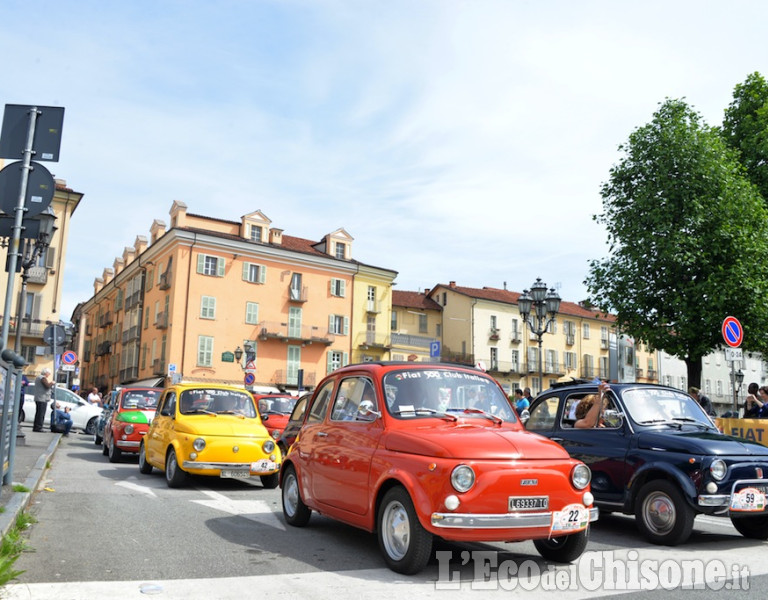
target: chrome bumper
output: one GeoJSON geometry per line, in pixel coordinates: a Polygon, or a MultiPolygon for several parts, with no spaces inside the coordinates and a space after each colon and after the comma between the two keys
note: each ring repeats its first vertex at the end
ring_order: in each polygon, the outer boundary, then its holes
{"type": "Polygon", "coordinates": [[[768,487],[768,480],[762,479],[742,479],[734,482],[731,486],[731,490],[730,494],[699,495],[697,499],[698,505],[704,507],[730,507],[731,497],[736,492],[736,488],[743,486],[757,485],[763,488],[768,487]]]}
{"type": "Polygon", "coordinates": [[[123,449],[134,449],[138,451],[140,445],[140,441],[135,441],[115,440],[115,444],[118,448],[123,449]]]}
{"type": "MultiPolygon", "coordinates": [[[[527,513],[479,514],[437,513],[431,514],[431,522],[433,526],[443,528],[460,528],[499,529],[516,529],[538,527],[550,527],[552,523],[552,512],[531,512],[527,513]]],[[[589,521],[594,523],[598,518],[600,510],[596,507],[591,507],[589,521]]]]}
{"type": "MultiPolygon", "coordinates": [[[[182,462],[182,468],[186,470],[246,470],[250,471],[252,462],[244,463],[207,462],[187,461],[182,462]]],[[[280,469],[280,463],[276,463],[276,469],[268,472],[278,472],[280,469]]]]}

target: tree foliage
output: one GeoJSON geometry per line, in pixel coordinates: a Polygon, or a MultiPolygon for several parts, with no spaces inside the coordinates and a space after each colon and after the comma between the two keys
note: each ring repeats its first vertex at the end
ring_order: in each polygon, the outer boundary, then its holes
{"type": "Polygon", "coordinates": [[[726,145],[719,131],[706,125],[697,113],[681,100],[669,99],[662,103],[650,123],[635,130],[620,149],[625,156],[611,169],[609,181],[602,186],[603,212],[593,218],[607,228],[609,253],[605,259],[591,261],[586,283],[592,302],[601,309],[616,315],[618,328],[640,342],[683,359],[688,367],[688,382],[700,386],[701,358],[722,344],[721,324],[727,315],[738,316],[745,329],[744,349],[758,351],[768,350],[768,234],[768,212],[759,192],[748,180],[735,152],[726,145]]]}
{"type": "Polygon", "coordinates": [[[747,170],[750,179],[758,188],[766,201],[768,201],[768,82],[757,72],[749,75],[743,84],[738,84],[735,88],[732,102],[726,110],[722,129],[724,138],[729,146],[739,151],[741,161],[747,170]]]}

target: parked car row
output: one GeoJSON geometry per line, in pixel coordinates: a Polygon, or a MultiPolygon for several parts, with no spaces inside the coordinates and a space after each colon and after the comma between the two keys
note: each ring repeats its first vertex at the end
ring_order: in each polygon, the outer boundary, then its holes
{"type": "MultiPolygon", "coordinates": [[[[51,389],[51,401],[47,403],[44,423],[45,427],[50,427],[51,404],[55,401],[59,404],[61,409],[69,408],[74,430],[80,430],[90,435],[94,433],[98,421],[102,413],[102,408],[85,400],[67,388],[56,386],[51,389]]],[[[20,420],[30,424],[34,423],[36,408],[34,398],[35,386],[33,382],[25,387],[24,400],[21,409],[20,420]]]]}

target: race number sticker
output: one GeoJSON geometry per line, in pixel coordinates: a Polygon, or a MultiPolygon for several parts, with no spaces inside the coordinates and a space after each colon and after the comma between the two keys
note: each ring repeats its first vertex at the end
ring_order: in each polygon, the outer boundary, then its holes
{"type": "Polygon", "coordinates": [[[268,472],[273,471],[277,468],[277,464],[273,462],[266,459],[263,459],[256,462],[251,463],[250,470],[251,473],[264,473],[268,472]]]}
{"type": "Polygon", "coordinates": [[[551,532],[570,531],[578,531],[586,528],[589,522],[589,510],[584,506],[580,504],[572,504],[565,507],[560,511],[554,511],[552,517],[551,532]]]}
{"type": "Polygon", "coordinates": [[[751,512],[764,511],[766,504],[766,497],[764,493],[757,489],[752,487],[748,487],[732,495],[730,506],[731,511],[751,512]]]}

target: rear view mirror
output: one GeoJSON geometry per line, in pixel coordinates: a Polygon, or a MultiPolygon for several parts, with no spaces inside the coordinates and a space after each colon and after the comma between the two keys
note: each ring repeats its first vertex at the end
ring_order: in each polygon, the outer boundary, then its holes
{"type": "Polygon", "coordinates": [[[524,424],[528,421],[530,417],[530,413],[528,409],[523,409],[525,410],[522,410],[519,416],[521,422],[524,424]]]}

